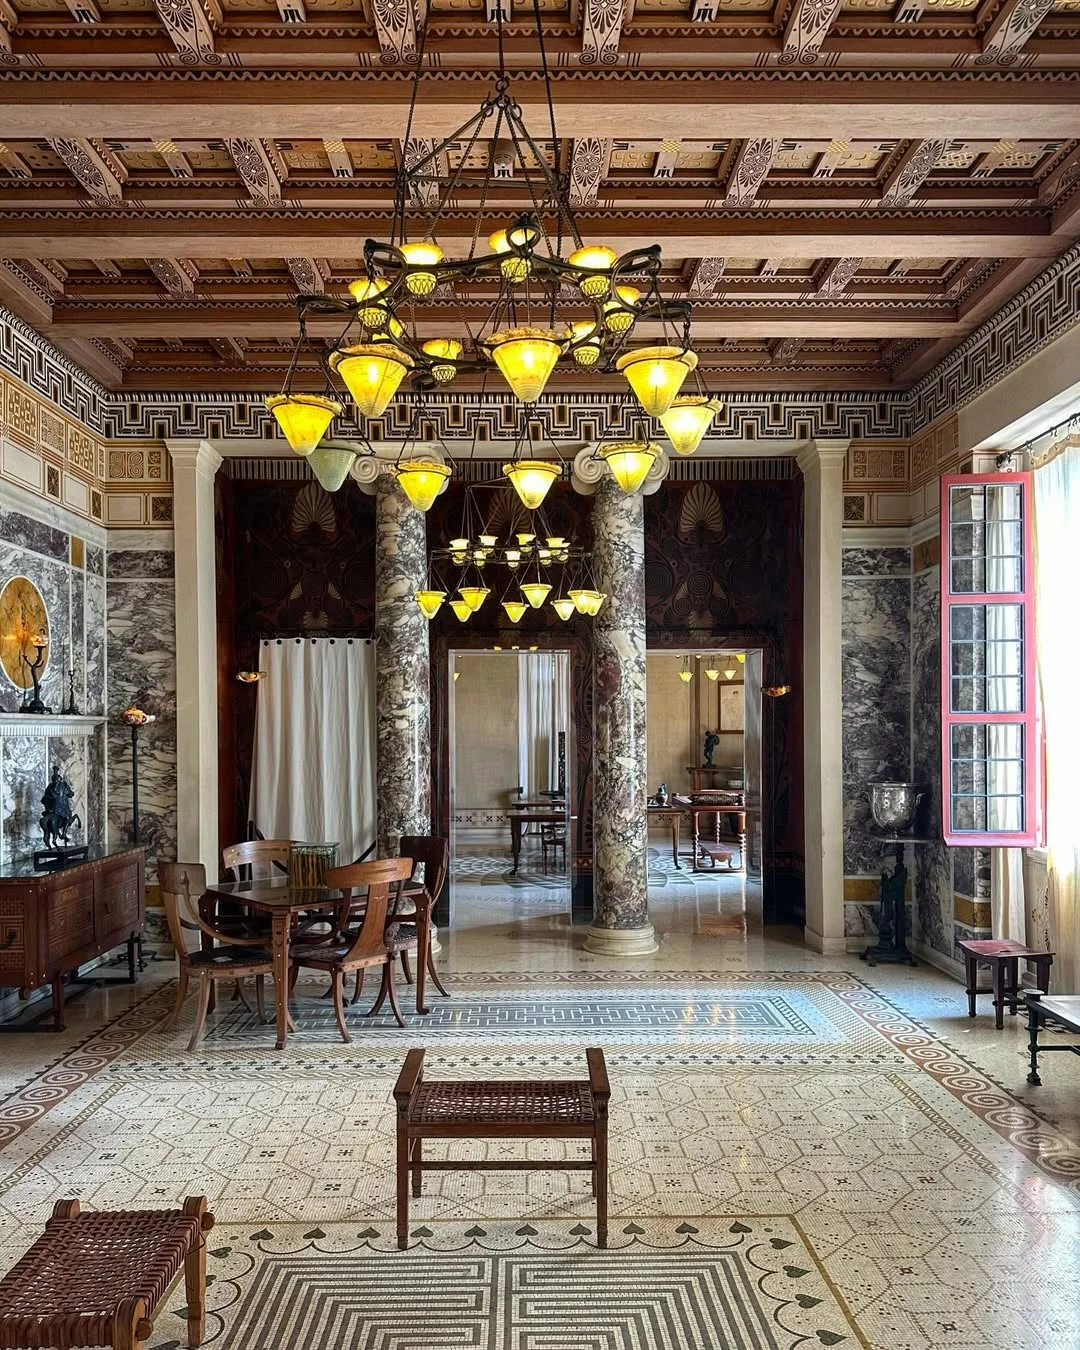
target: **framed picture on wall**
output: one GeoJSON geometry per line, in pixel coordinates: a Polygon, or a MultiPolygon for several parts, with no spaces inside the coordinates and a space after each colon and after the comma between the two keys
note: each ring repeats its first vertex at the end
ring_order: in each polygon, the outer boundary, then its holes
{"type": "Polygon", "coordinates": [[[744,732],[744,687],[741,683],[737,685],[720,685],[719,692],[720,732],[744,732]]]}

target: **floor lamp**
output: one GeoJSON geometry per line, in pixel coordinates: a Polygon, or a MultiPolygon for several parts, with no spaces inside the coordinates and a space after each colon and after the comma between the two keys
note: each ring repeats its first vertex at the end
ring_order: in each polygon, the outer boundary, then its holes
{"type": "Polygon", "coordinates": [[[139,844],[138,754],[138,735],[140,728],[153,723],[156,719],[155,715],[149,714],[132,703],[121,715],[121,720],[130,727],[131,735],[132,775],[132,844],[139,844]]]}

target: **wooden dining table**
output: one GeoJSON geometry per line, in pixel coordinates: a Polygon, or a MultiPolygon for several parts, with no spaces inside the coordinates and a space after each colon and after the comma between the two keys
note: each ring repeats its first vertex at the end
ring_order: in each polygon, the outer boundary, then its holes
{"type": "MultiPolygon", "coordinates": [[[[288,1000],[291,937],[296,921],[301,914],[336,910],[342,899],[342,892],[322,887],[295,887],[285,876],[261,880],[217,883],[207,888],[200,900],[200,911],[209,922],[216,922],[218,903],[225,901],[270,918],[276,1017],[277,1049],[283,1049],[287,1042],[289,1023],[288,1000]]],[[[430,1011],[425,1000],[427,966],[431,940],[431,899],[422,885],[406,884],[399,894],[414,903],[418,945],[416,964],[416,1011],[422,1015],[430,1011]]],[[[213,945],[213,939],[203,934],[204,949],[213,945]]],[[[352,902],[357,903],[358,893],[353,891],[352,902]]],[[[388,915],[388,921],[405,916],[388,915]]],[[[408,921],[414,921],[409,912],[408,921]]]]}
{"type": "Polygon", "coordinates": [[[531,804],[526,804],[524,809],[515,804],[509,810],[513,864],[511,870],[511,876],[518,871],[523,833],[523,826],[530,824],[558,823],[565,825],[568,830],[570,824],[577,820],[577,816],[568,814],[565,807],[554,809],[537,809],[531,804]]]}

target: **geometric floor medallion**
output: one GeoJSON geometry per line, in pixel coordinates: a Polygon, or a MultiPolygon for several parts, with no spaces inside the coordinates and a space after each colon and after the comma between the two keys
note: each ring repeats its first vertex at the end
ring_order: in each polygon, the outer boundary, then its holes
{"type": "MultiPolygon", "coordinates": [[[[273,1226],[253,1232],[218,1226],[210,1237],[207,1343],[221,1350],[360,1350],[632,1350],[793,1350],[806,1347],[867,1345],[829,1284],[800,1228],[789,1217],[647,1221],[615,1224],[607,1251],[596,1249],[592,1223],[436,1223],[414,1227],[408,1252],[398,1252],[390,1225],[273,1226]]],[[[182,1289],[159,1319],[150,1346],[158,1350],[182,1344],[182,1289]]]]}

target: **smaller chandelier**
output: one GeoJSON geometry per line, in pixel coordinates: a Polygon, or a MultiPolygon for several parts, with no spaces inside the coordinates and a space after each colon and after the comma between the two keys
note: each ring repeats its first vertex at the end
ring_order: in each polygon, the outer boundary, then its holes
{"type": "Polygon", "coordinates": [[[722,406],[720,402],[703,395],[688,395],[675,398],[668,409],[659,418],[675,451],[681,455],[689,455],[695,452],[722,406]]]}
{"type": "Polygon", "coordinates": [[[503,473],[514,487],[523,505],[529,510],[539,509],[553,483],[561,476],[561,462],[546,460],[520,460],[503,465],[503,473]]]}
{"type": "Polygon", "coordinates": [[[402,462],[396,466],[394,471],[399,484],[412,505],[419,511],[427,511],[433,504],[438,494],[452,473],[450,466],[438,462],[413,460],[402,462]]]}
{"type": "Polygon", "coordinates": [[[714,665],[711,665],[706,668],[704,673],[709,680],[715,683],[718,680],[720,672],[714,665]]]}
{"type": "Polygon", "coordinates": [[[439,611],[446,598],[447,593],[441,590],[433,589],[423,589],[415,592],[415,598],[420,609],[426,619],[432,620],[439,611]]]}
{"type": "Polygon", "coordinates": [[[568,591],[568,596],[572,599],[577,612],[586,615],[593,616],[597,614],[606,598],[606,594],[594,589],[576,588],[568,591]]]}
{"type": "Polygon", "coordinates": [[[598,448],[597,454],[606,463],[619,487],[627,494],[632,494],[640,489],[661,452],[660,447],[651,442],[614,442],[598,448]]]}
{"type": "Polygon", "coordinates": [[[430,240],[409,243],[403,243],[399,249],[409,268],[404,275],[404,286],[411,294],[421,298],[430,295],[435,289],[438,279],[435,272],[427,269],[442,262],[445,256],[441,247],[430,240]]]}
{"type": "Polygon", "coordinates": [[[369,419],[381,416],[413,363],[407,353],[387,342],[346,346],[332,352],[329,359],[330,366],[343,380],[362,414],[369,419]]]}
{"type": "Polygon", "coordinates": [[[316,448],[335,416],[340,415],[344,406],[335,399],[324,395],[283,393],[266,397],[266,406],[277,422],[289,445],[296,453],[307,456],[316,448]]]}
{"type": "Polygon", "coordinates": [[[524,326],[495,333],[486,343],[492,357],[516,397],[523,403],[533,403],[540,397],[562,351],[562,345],[553,330],[524,326]]]}
{"type": "Polygon", "coordinates": [[[670,408],[686,377],[696,367],[698,358],[694,352],[671,346],[654,346],[636,349],[625,353],[616,360],[616,369],[625,375],[640,404],[647,414],[658,418],[670,408]]]}

